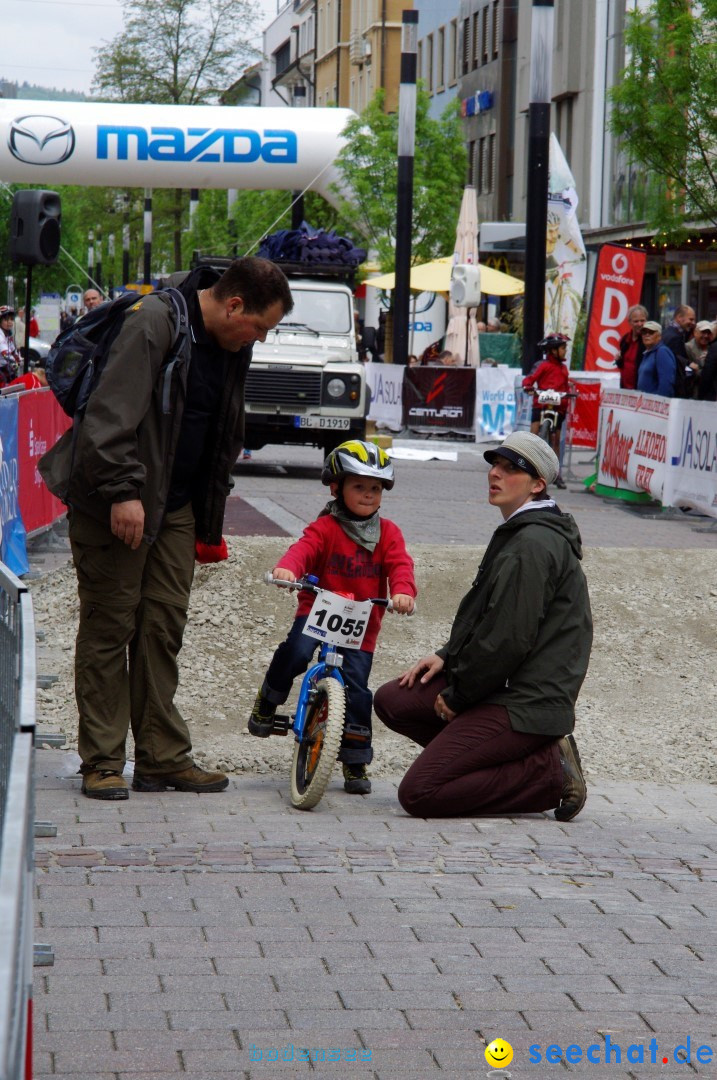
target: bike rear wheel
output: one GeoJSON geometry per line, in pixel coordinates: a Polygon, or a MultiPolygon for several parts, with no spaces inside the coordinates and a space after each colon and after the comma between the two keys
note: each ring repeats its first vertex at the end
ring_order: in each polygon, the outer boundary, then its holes
{"type": "Polygon", "coordinates": [[[308,810],[317,805],[324,793],[331,777],[340,747],[344,724],[346,703],[344,687],[334,678],[325,678],[318,682],[314,699],[308,711],[302,739],[296,742],[291,770],[291,800],[295,808],[308,810]]]}

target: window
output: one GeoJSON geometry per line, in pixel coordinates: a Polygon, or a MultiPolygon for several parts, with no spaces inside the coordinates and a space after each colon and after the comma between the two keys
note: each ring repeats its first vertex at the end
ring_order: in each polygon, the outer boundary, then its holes
{"type": "Polygon", "coordinates": [[[500,21],[500,0],[493,0],[493,59],[497,59],[499,55],[500,21]]]}
{"type": "Polygon", "coordinates": [[[470,71],[470,20],[467,18],[463,20],[463,35],[462,50],[461,73],[465,75],[470,71]]]}
{"type": "Polygon", "coordinates": [[[423,39],[417,42],[417,78],[423,80],[425,83],[425,77],[423,69],[424,47],[423,39]]]}
{"type": "Polygon", "coordinates": [[[476,186],[476,141],[470,141],[468,145],[468,171],[467,184],[476,186]]]}
{"type": "Polygon", "coordinates": [[[452,19],[449,27],[448,60],[448,85],[451,86],[455,84],[457,80],[457,75],[460,66],[458,52],[458,30],[457,19],[452,19]]]}
{"type": "Polygon", "coordinates": [[[434,76],[433,71],[434,49],[434,39],[433,34],[428,34],[425,40],[426,75],[425,79],[427,92],[432,95],[434,91],[434,76]]]}
{"type": "Polygon", "coordinates": [[[495,181],[496,163],[495,159],[496,149],[496,137],[493,132],[488,138],[488,162],[487,166],[488,176],[487,191],[492,194],[495,189],[495,181]]]}
{"type": "Polygon", "coordinates": [[[440,27],[437,32],[436,61],[436,89],[441,92],[445,86],[445,27],[440,27]]]}
{"type": "Polygon", "coordinates": [[[286,41],[274,54],[274,70],[275,76],[279,75],[289,67],[291,62],[291,46],[290,41],[286,41]]]}
{"type": "Polygon", "coordinates": [[[489,47],[490,43],[489,32],[489,18],[490,10],[488,4],[482,8],[482,51],[483,63],[487,63],[490,58],[489,47]]]}
{"type": "Polygon", "coordinates": [[[476,12],[473,15],[472,24],[473,22],[473,44],[471,69],[474,69],[478,67],[480,63],[480,50],[479,27],[480,14],[476,12]]]}

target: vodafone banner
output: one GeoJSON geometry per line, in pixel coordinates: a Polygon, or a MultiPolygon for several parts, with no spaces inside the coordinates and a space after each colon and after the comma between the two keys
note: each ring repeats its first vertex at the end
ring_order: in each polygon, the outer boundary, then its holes
{"type": "Polygon", "coordinates": [[[614,370],[614,357],[618,350],[620,340],[630,327],[626,317],[631,306],[640,303],[645,265],[647,256],[644,252],[605,243],[600,249],[594,283],[589,315],[584,367],[585,371],[601,371],[614,370]]]}
{"type": "Polygon", "coordinates": [[[599,449],[599,463],[596,493],[637,501],[648,498],[663,501],[663,490],[667,466],[667,443],[671,403],[673,399],[626,390],[610,391],[604,389],[600,414],[599,449]]]}

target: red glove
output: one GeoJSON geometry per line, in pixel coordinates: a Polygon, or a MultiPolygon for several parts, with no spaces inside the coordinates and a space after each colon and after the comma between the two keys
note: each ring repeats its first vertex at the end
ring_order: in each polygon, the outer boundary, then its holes
{"type": "Polygon", "coordinates": [[[228,559],[229,555],[226,540],[222,537],[220,544],[216,545],[210,545],[197,540],[195,542],[195,558],[197,562],[202,564],[215,563],[228,559]]]}

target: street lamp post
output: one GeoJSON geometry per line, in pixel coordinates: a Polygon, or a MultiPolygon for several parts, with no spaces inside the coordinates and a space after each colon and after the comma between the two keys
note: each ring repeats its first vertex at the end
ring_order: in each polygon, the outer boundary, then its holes
{"type": "Polygon", "coordinates": [[[408,356],[412,213],[415,134],[418,11],[405,9],[402,13],[402,43],[399,98],[398,163],[394,304],[393,319],[393,363],[407,365],[408,356]]]}
{"type": "Polygon", "coordinates": [[[549,165],[550,111],[554,0],[532,0],[530,91],[526,221],[525,288],[523,307],[523,371],[527,374],[533,366],[536,356],[536,344],[543,337],[544,321],[547,216],[549,165]]]}

